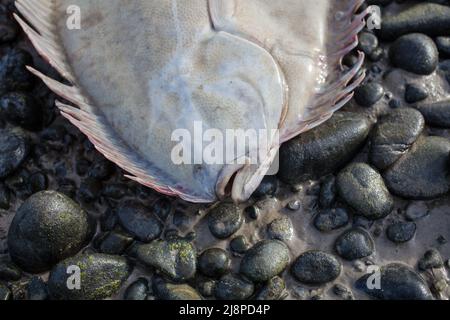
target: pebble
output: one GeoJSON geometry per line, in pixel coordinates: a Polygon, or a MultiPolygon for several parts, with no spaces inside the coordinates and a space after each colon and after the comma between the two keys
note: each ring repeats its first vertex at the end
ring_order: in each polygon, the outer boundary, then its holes
{"type": "Polygon", "coordinates": [[[339,169],[351,160],[363,145],[370,131],[370,124],[367,118],[363,115],[347,112],[337,112],[330,120],[320,126],[309,131],[283,144],[280,150],[280,170],[278,175],[281,180],[292,185],[296,185],[309,180],[313,180],[332,173],[339,169]]]}
{"type": "Polygon", "coordinates": [[[143,278],[138,278],[138,279],[128,286],[124,294],[124,300],[128,300],[141,301],[146,300],[148,294],[149,288],[149,284],[147,279],[143,278]]]}
{"type": "Polygon", "coordinates": [[[404,243],[410,241],[414,236],[415,235],[417,226],[414,222],[398,222],[392,224],[388,227],[386,232],[388,239],[395,243],[404,243]]]}
{"type": "Polygon", "coordinates": [[[162,224],[155,216],[152,210],[137,202],[131,201],[125,201],[117,209],[118,221],[121,226],[130,234],[140,241],[145,242],[149,242],[157,238],[161,235],[163,228],[162,224]]]}
{"type": "Polygon", "coordinates": [[[266,197],[275,195],[278,189],[278,180],[276,176],[272,175],[268,176],[270,175],[264,177],[262,181],[258,187],[251,196],[255,198],[260,199],[266,197]]]}
{"type": "Polygon", "coordinates": [[[186,284],[172,284],[165,281],[161,278],[154,278],[152,282],[152,286],[153,290],[159,299],[164,300],[202,300],[202,299],[198,292],[190,286],[186,284]]]}
{"type": "Polygon", "coordinates": [[[415,147],[386,171],[383,175],[387,186],[391,192],[401,197],[417,200],[430,199],[436,198],[445,194],[449,191],[450,182],[447,176],[448,168],[448,161],[450,149],[450,144],[449,140],[441,137],[426,137],[416,142],[415,147]]]}
{"type": "Polygon", "coordinates": [[[28,284],[27,291],[27,297],[29,300],[33,300],[38,301],[46,300],[49,298],[49,294],[47,285],[41,278],[37,276],[33,276],[28,284]]]}
{"type": "Polygon", "coordinates": [[[294,234],[294,229],[293,225],[291,221],[288,217],[282,217],[274,220],[270,223],[267,226],[267,230],[268,238],[271,239],[275,239],[283,241],[287,241],[291,240],[294,234]]]}
{"type": "Polygon", "coordinates": [[[314,220],[314,226],[320,231],[325,232],[329,232],[343,227],[347,225],[349,221],[349,214],[345,208],[331,208],[329,209],[323,209],[319,211],[314,220]]]}
{"type": "Polygon", "coordinates": [[[380,279],[379,288],[376,287],[376,282],[373,274],[366,274],[356,282],[356,288],[375,298],[383,300],[431,300],[433,297],[424,279],[408,266],[398,263],[394,263],[381,267],[380,272],[380,279]],[[368,284],[375,286],[370,290],[368,284]]]}
{"type": "Polygon", "coordinates": [[[446,37],[442,36],[440,37],[436,37],[435,42],[440,54],[443,56],[450,56],[450,37],[446,37]]]}
{"type": "Polygon", "coordinates": [[[427,206],[424,202],[420,201],[421,202],[412,202],[408,205],[406,209],[405,216],[408,221],[416,221],[421,219],[429,215],[429,211],[427,206]]]}
{"type": "Polygon", "coordinates": [[[424,116],[426,123],[432,126],[446,128],[450,128],[450,100],[444,100],[436,102],[427,104],[418,104],[416,107],[422,114],[424,116]]]}
{"type": "Polygon", "coordinates": [[[424,100],[428,97],[428,93],[426,89],[423,85],[407,84],[405,88],[405,101],[410,104],[413,104],[424,100]]]}
{"type": "Polygon", "coordinates": [[[369,256],[373,254],[375,250],[375,245],[372,236],[365,230],[361,228],[355,228],[346,231],[338,237],[335,243],[335,250],[339,256],[346,260],[351,261],[364,258],[369,256]]]}
{"type": "Polygon", "coordinates": [[[255,300],[269,301],[272,300],[280,300],[282,297],[286,287],[286,285],[284,281],[281,277],[277,276],[275,276],[266,283],[255,296],[255,300]]]}
{"type": "Polygon", "coordinates": [[[356,213],[372,220],[380,219],[386,217],[392,210],[394,203],[393,199],[386,187],[380,174],[365,163],[352,163],[339,173],[337,177],[337,187],[340,197],[356,211],[356,213]]]}
{"type": "Polygon", "coordinates": [[[259,207],[256,205],[251,205],[245,209],[246,214],[253,220],[257,220],[260,216],[261,215],[261,211],[259,207]]]}
{"type": "Polygon", "coordinates": [[[225,250],[218,248],[211,248],[206,250],[199,256],[198,261],[198,267],[200,271],[205,275],[214,278],[218,278],[230,271],[231,264],[231,260],[228,254],[225,250]]]}
{"type": "Polygon", "coordinates": [[[0,280],[9,281],[16,281],[21,279],[22,273],[14,264],[7,262],[0,262],[0,280]]]}
{"type": "Polygon", "coordinates": [[[239,254],[244,254],[250,247],[250,245],[246,237],[242,235],[238,235],[240,236],[237,236],[230,241],[230,248],[232,252],[239,254]]]}
{"type": "Polygon", "coordinates": [[[334,294],[340,298],[344,300],[355,300],[353,293],[350,289],[345,286],[341,284],[335,284],[332,289],[334,294]]]}
{"type": "Polygon", "coordinates": [[[4,54],[0,60],[0,96],[12,91],[26,91],[32,88],[34,81],[34,77],[26,68],[26,66],[33,66],[33,58],[29,53],[21,49],[10,49],[4,54]]]}
{"type": "Polygon", "coordinates": [[[385,170],[394,163],[401,157],[407,153],[412,145],[418,138],[424,129],[425,121],[422,115],[417,110],[410,108],[402,108],[391,111],[387,116],[381,118],[375,127],[372,134],[370,153],[369,155],[371,163],[380,170],[385,170]]]}
{"type": "Polygon", "coordinates": [[[226,274],[218,281],[214,291],[216,298],[220,300],[244,300],[250,298],[253,294],[255,289],[253,283],[243,278],[239,275],[235,274],[226,274]]]}
{"type": "Polygon", "coordinates": [[[299,200],[292,200],[294,201],[290,201],[287,205],[286,208],[291,211],[298,211],[301,207],[301,201],[299,200]]]}
{"type": "Polygon", "coordinates": [[[100,242],[98,246],[98,251],[104,253],[114,255],[119,255],[123,254],[133,241],[133,238],[122,232],[118,231],[111,231],[101,236],[100,242]]]}
{"type": "Polygon", "coordinates": [[[29,152],[30,148],[29,142],[25,136],[21,131],[17,130],[0,129],[0,179],[3,179],[12,173],[23,163],[27,156],[29,152]]]}
{"type": "Polygon", "coordinates": [[[153,267],[161,272],[172,280],[178,282],[182,282],[193,278],[196,272],[197,266],[197,253],[192,243],[180,238],[175,239],[165,240],[154,240],[153,242],[146,244],[137,244],[131,248],[131,254],[135,257],[142,263],[147,266],[153,267]]]}
{"type": "Polygon", "coordinates": [[[0,115],[4,117],[10,123],[21,127],[28,130],[37,130],[42,126],[43,118],[42,114],[43,114],[41,105],[36,102],[34,98],[30,94],[19,92],[9,92],[1,97],[0,102],[0,115]]]}
{"type": "Polygon", "coordinates": [[[390,50],[390,58],[393,65],[409,72],[420,75],[430,75],[436,70],[439,62],[439,52],[433,40],[429,37],[423,34],[417,33],[412,33],[400,37],[395,41],[390,50]]]}
{"type": "Polygon", "coordinates": [[[44,191],[35,194],[25,201],[18,210],[10,226],[8,234],[8,245],[11,258],[16,264],[24,270],[33,273],[39,273],[49,269],[58,262],[77,253],[89,242],[95,230],[95,223],[79,205],[63,194],[53,191],[44,191]]]}
{"type": "Polygon", "coordinates": [[[354,97],[356,102],[361,106],[370,107],[376,104],[384,95],[384,89],[382,85],[376,82],[369,82],[358,87],[355,91],[355,95],[354,97]]]}
{"type": "Polygon", "coordinates": [[[126,259],[122,257],[95,253],[97,254],[83,254],[65,260],[56,265],[50,273],[48,283],[49,292],[52,299],[59,300],[98,300],[108,298],[118,292],[122,284],[129,276],[132,270],[126,259]],[[69,272],[73,266],[78,267],[80,271],[80,289],[74,290],[75,287],[68,286],[68,283],[75,286],[77,281],[72,281],[70,277],[74,274],[69,272]]]}
{"type": "Polygon", "coordinates": [[[273,277],[283,272],[290,262],[290,256],[288,247],[283,242],[276,240],[264,240],[259,242],[247,251],[240,264],[240,273],[253,282],[264,282],[269,280],[273,277]]]}
{"type": "Polygon", "coordinates": [[[433,36],[448,35],[448,31],[450,28],[450,7],[443,5],[432,3],[430,1],[411,6],[396,14],[383,17],[380,33],[381,38],[387,40],[393,40],[402,35],[418,32],[433,36]]]}
{"type": "Polygon", "coordinates": [[[334,255],[321,251],[308,251],[299,256],[292,265],[291,270],[294,277],[300,282],[313,285],[321,285],[333,281],[339,277],[342,268],[341,264],[334,255]]]}
{"type": "Polygon", "coordinates": [[[362,51],[367,55],[369,55],[378,47],[379,43],[377,36],[375,34],[368,32],[362,32],[358,35],[359,39],[358,49],[362,51]]]}
{"type": "Polygon", "coordinates": [[[444,261],[439,251],[435,249],[429,249],[431,250],[426,251],[423,257],[419,260],[418,267],[420,271],[424,271],[444,267],[444,261]]]}
{"type": "Polygon", "coordinates": [[[220,204],[216,207],[212,209],[208,215],[208,226],[210,231],[216,238],[220,239],[224,239],[228,238],[239,230],[242,225],[243,221],[243,217],[242,210],[238,206],[233,203],[224,202],[220,204]]]}

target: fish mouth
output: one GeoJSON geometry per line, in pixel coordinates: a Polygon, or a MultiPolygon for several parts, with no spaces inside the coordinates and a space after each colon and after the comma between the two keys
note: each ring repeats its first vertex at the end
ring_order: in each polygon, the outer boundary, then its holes
{"type": "MultiPolygon", "coordinates": [[[[230,195],[232,199],[235,203],[242,203],[248,200],[258,187],[270,168],[279,150],[279,144],[270,149],[265,158],[260,164],[252,164],[247,161],[243,164],[230,164],[224,166],[218,178],[216,186],[216,194],[219,199],[223,200],[230,195]]],[[[243,160],[245,161],[246,157],[240,159],[239,163],[243,160]]]]}

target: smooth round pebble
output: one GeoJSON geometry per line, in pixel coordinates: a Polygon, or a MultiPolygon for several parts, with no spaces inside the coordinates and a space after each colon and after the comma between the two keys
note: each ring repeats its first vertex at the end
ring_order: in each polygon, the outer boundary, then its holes
{"type": "Polygon", "coordinates": [[[255,289],[253,283],[249,281],[244,279],[240,276],[235,274],[227,274],[222,277],[217,283],[215,289],[215,297],[220,300],[243,300],[247,299],[253,295],[255,289]]]}
{"type": "Polygon", "coordinates": [[[124,294],[124,300],[134,300],[139,301],[146,300],[149,290],[149,284],[147,279],[143,278],[139,278],[128,286],[124,294]]]}
{"type": "Polygon", "coordinates": [[[0,129],[0,180],[6,177],[16,170],[24,161],[29,153],[30,147],[29,142],[21,131],[17,130],[0,129]]]}
{"type": "Polygon", "coordinates": [[[294,277],[300,282],[313,285],[321,285],[333,281],[339,277],[342,268],[341,264],[334,255],[321,251],[311,251],[301,254],[292,265],[291,270],[294,277]]]}
{"type": "Polygon", "coordinates": [[[388,227],[386,232],[388,239],[395,243],[404,243],[410,241],[414,236],[416,232],[416,224],[413,222],[397,222],[392,224],[388,227]]]}
{"type": "Polygon", "coordinates": [[[374,253],[375,245],[371,235],[365,230],[361,228],[355,228],[347,231],[342,234],[338,238],[335,243],[335,249],[339,256],[347,260],[351,261],[362,258],[367,257],[374,253]]]}
{"type": "Polygon", "coordinates": [[[314,226],[320,231],[325,232],[329,232],[343,227],[347,225],[349,221],[349,215],[346,209],[342,208],[333,208],[329,209],[324,209],[319,211],[314,220],[314,226]]]}
{"type": "Polygon", "coordinates": [[[294,234],[294,229],[293,225],[291,221],[288,217],[282,217],[274,220],[270,223],[267,226],[267,230],[268,238],[271,239],[275,239],[283,241],[287,241],[291,240],[294,234]]]}
{"type": "Polygon", "coordinates": [[[225,250],[218,248],[211,248],[206,250],[199,256],[198,263],[198,267],[201,272],[205,275],[214,278],[222,276],[230,270],[231,262],[230,258],[228,254],[225,250]]]}
{"type": "Polygon", "coordinates": [[[118,220],[121,226],[130,234],[143,242],[148,242],[159,237],[163,228],[162,223],[155,216],[151,209],[148,208],[137,202],[127,201],[120,205],[117,209],[118,220]]]}
{"type": "Polygon", "coordinates": [[[208,223],[209,229],[214,236],[219,239],[225,239],[229,237],[239,230],[243,222],[242,211],[239,207],[232,203],[221,203],[216,207],[212,209],[208,215],[208,223]]]}

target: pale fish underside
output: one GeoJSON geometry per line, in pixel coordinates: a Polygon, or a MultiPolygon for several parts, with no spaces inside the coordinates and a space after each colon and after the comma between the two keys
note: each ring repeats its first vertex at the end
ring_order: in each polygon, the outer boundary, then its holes
{"type": "MultiPolygon", "coordinates": [[[[365,57],[360,53],[358,63],[350,69],[343,69],[341,59],[357,46],[357,35],[363,27],[366,11],[355,15],[364,0],[66,0],[17,0],[16,5],[22,17],[15,16],[38,51],[71,85],[64,85],[31,68],[53,91],[74,105],[56,102],[62,114],[82,131],[102,154],[129,173],[128,177],[161,193],[179,197],[192,202],[213,202],[230,194],[235,201],[243,201],[249,198],[263,178],[282,143],[322,123],[351,99],[354,88],[362,81],[364,74],[357,76],[365,57]],[[279,129],[279,139],[272,139],[259,164],[176,165],[170,157],[175,143],[172,139],[173,130],[182,128],[192,131],[197,120],[206,128],[227,129],[279,129]],[[67,8],[75,5],[81,9],[81,30],[72,30],[67,27],[67,8]]],[[[248,156],[245,151],[235,159],[248,156]]]]}

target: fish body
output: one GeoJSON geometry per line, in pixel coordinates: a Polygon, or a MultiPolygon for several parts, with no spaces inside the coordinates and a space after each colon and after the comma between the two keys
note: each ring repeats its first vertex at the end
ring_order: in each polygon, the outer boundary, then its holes
{"type": "MultiPolygon", "coordinates": [[[[355,15],[363,0],[287,0],[281,1],[251,0],[19,0],[15,3],[21,15],[16,17],[36,48],[71,85],[64,85],[31,68],[51,89],[72,105],[56,102],[62,114],[88,136],[98,150],[128,173],[129,178],[167,195],[178,196],[188,201],[207,203],[231,195],[235,201],[246,201],[258,186],[275,158],[280,144],[325,121],[338,109],[351,99],[353,90],[364,76],[356,77],[364,59],[362,53],[353,69],[344,70],[341,64],[342,57],[357,46],[357,33],[363,28],[366,11],[355,15]],[[226,130],[266,132],[265,144],[231,151],[225,148],[222,162],[206,163],[199,161],[177,163],[173,157],[178,142],[173,135],[180,129],[189,132],[193,140],[197,139],[196,130],[200,123],[202,130],[214,130],[226,136],[226,130]],[[72,28],[68,25],[74,7],[80,15],[80,28],[72,28]],[[248,155],[255,150],[259,156],[257,163],[251,162],[248,155]]],[[[192,143],[192,155],[203,154],[205,145],[192,143]]]]}

